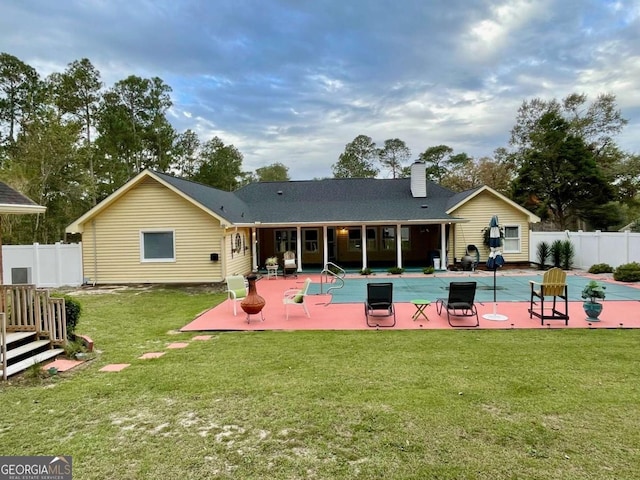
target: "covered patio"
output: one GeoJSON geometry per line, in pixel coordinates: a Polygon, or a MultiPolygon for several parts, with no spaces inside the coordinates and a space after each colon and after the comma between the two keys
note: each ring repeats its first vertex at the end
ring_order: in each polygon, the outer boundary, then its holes
{"type": "Polygon", "coordinates": [[[376,329],[367,326],[364,313],[365,294],[359,290],[368,282],[394,281],[394,299],[397,323],[392,329],[416,330],[435,329],[451,329],[445,314],[439,317],[434,306],[436,298],[446,296],[446,287],[450,281],[476,281],[478,285],[476,300],[480,323],[480,327],[470,327],[474,322],[467,317],[453,322],[463,328],[500,329],[542,328],[546,329],[575,328],[640,328],[640,289],[639,285],[617,282],[608,277],[592,275],[582,272],[569,272],[567,278],[569,289],[569,322],[551,320],[541,324],[539,319],[528,317],[529,299],[527,292],[529,279],[542,280],[542,273],[534,270],[506,270],[498,273],[496,294],[497,302],[494,307],[493,296],[493,273],[485,271],[467,272],[444,272],[428,276],[420,274],[387,275],[383,274],[367,277],[359,275],[347,275],[344,288],[327,294],[327,290],[332,284],[321,284],[320,274],[301,274],[297,277],[268,279],[262,276],[256,283],[257,293],[267,301],[263,311],[264,321],[257,315],[251,316],[249,323],[241,309],[235,317],[229,299],[204,312],[184,327],[180,331],[249,331],[272,330],[345,330],[376,329]],[[580,297],[582,287],[589,279],[595,279],[608,286],[608,294],[599,322],[587,322],[580,297]],[[290,308],[288,321],[282,299],[285,290],[300,287],[308,276],[312,282],[306,302],[311,318],[307,318],[302,308],[290,308]],[[425,310],[428,320],[422,317],[415,320],[416,306],[409,301],[420,298],[432,302],[425,310]],[[494,313],[494,308],[508,319],[501,321],[485,319],[484,315],[494,313]]]}

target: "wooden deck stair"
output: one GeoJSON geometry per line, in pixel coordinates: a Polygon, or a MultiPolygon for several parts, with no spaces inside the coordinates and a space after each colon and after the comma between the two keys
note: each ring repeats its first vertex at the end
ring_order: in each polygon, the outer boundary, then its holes
{"type": "MultiPolygon", "coordinates": [[[[36,336],[36,332],[17,332],[7,334],[7,367],[6,376],[8,377],[24,371],[35,363],[40,364],[65,352],[62,348],[51,348],[51,342],[48,340],[39,340],[36,336]]],[[[4,373],[2,370],[2,348],[0,348],[0,378],[2,378],[4,373]]]]}
{"type": "Polygon", "coordinates": [[[67,341],[65,303],[64,298],[58,298],[50,297],[49,291],[45,289],[38,289],[33,285],[0,285],[0,379],[5,379],[10,376],[25,370],[35,364],[41,363],[62,353],[67,341]]]}

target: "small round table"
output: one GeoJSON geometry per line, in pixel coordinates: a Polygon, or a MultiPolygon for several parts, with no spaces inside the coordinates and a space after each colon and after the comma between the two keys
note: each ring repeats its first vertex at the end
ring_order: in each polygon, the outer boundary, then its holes
{"type": "Polygon", "coordinates": [[[412,315],[412,319],[415,321],[419,319],[420,316],[424,317],[428,322],[429,320],[425,312],[426,307],[432,303],[428,300],[422,299],[414,299],[409,301],[416,306],[416,312],[412,315]]]}

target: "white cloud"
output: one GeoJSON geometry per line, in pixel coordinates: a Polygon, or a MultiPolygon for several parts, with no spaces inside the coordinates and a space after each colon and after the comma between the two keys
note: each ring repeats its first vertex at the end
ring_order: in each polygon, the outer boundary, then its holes
{"type": "Polygon", "coordinates": [[[0,41],[6,51],[36,68],[43,76],[66,68],[67,64],[86,56],[100,72],[107,87],[130,75],[161,77],[173,90],[169,119],[179,131],[194,130],[204,142],[214,135],[235,146],[244,154],[244,169],[250,170],[279,161],[289,166],[292,179],[328,176],[344,147],[361,133],[381,143],[390,138],[404,139],[415,157],[430,146],[444,144],[477,157],[491,154],[497,147],[504,146],[522,100],[538,97],[559,99],[573,92],[586,93],[591,97],[604,92],[616,94],[622,113],[631,121],[620,138],[623,148],[640,151],[640,101],[636,87],[640,72],[640,1],[542,0],[507,0],[427,2],[400,0],[385,2],[330,0],[323,2],[284,2],[277,0],[218,0],[214,2],[154,0],[136,6],[124,0],[52,2],[48,0],[23,0],[19,2],[0,2],[0,41]]]}
{"type": "Polygon", "coordinates": [[[482,61],[493,58],[498,55],[509,44],[511,37],[533,21],[544,17],[549,4],[548,0],[518,0],[514,1],[507,1],[491,7],[488,18],[482,19],[468,26],[468,34],[464,38],[464,42],[459,46],[466,52],[465,57],[470,61],[482,61]]]}

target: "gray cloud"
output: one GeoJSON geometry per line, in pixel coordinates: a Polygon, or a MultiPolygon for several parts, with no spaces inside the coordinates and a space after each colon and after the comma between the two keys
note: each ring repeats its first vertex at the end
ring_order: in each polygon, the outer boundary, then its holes
{"type": "Polygon", "coordinates": [[[415,157],[431,145],[444,144],[477,157],[491,155],[494,149],[506,144],[519,104],[532,97],[561,98],[572,92],[586,93],[592,98],[603,92],[614,93],[629,124],[618,140],[624,149],[639,153],[640,105],[636,79],[640,77],[640,1],[551,0],[469,1],[371,0],[333,1],[269,0],[165,1],[76,0],[72,1],[25,0],[0,4],[0,48],[31,65],[44,75],[64,69],[68,63],[86,56],[99,69],[107,86],[129,75],[158,76],[173,88],[172,122],[178,130],[193,129],[204,139],[216,134],[239,149],[245,155],[245,169],[250,170],[278,161],[287,164],[294,179],[330,176],[330,168],[347,143],[364,133],[380,144],[389,137],[405,139],[415,157]]]}

